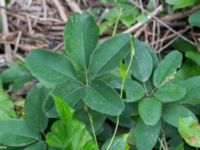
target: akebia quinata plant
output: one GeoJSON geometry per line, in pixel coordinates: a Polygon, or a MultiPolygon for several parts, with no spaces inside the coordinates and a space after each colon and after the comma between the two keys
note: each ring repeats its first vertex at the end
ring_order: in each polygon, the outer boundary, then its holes
{"type": "Polygon", "coordinates": [[[64,40],[65,50],[57,52],[43,49],[36,49],[31,51],[27,56],[25,60],[27,66],[31,73],[39,82],[33,86],[26,98],[25,105],[25,116],[23,120],[15,119],[0,122],[0,143],[9,148],[23,148],[27,150],[31,149],[50,150],[54,149],[71,150],[132,150],[173,149],[191,146],[196,147],[200,147],[200,135],[197,118],[199,114],[193,109],[193,105],[200,104],[200,76],[191,77],[185,80],[179,80],[176,76],[176,72],[181,66],[183,59],[182,54],[175,50],[164,56],[162,60],[158,59],[155,53],[148,44],[132,37],[130,34],[118,34],[101,43],[99,40],[99,29],[93,17],[87,13],[81,14],[73,14],[67,23],[64,32],[64,40]]]}

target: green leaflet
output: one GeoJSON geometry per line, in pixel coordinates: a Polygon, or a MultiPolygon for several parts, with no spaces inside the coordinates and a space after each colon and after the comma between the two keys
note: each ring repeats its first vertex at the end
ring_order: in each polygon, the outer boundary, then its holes
{"type": "Polygon", "coordinates": [[[135,130],[134,136],[135,140],[135,143],[138,150],[152,150],[158,139],[160,132],[161,127],[161,123],[159,121],[156,125],[152,126],[147,126],[141,119],[139,120],[138,120],[135,130]]]}
{"type": "Polygon", "coordinates": [[[26,124],[23,120],[19,120],[13,119],[11,120],[1,121],[0,126],[0,143],[4,145],[18,147],[25,146],[32,143],[37,142],[35,141],[39,140],[39,135],[35,132],[29,129],[26,124]]]}
{"type": "Polygon", "coordinates": [[[190,24],[190,25],[198,27],[200,27],[200,18],[199,20],[200,16],[200,11],[197,11],[195,12],[190,16],[188,20],[190,24]]]}
{"type": "Polygon", "coordinates": [[[199,89],[200,91],[200,84],[199,86],[200,80],[200,76],[195,76],[179,82],[179,83],[182,87],[186,88],[187,92],[185,97],[184,98],[181,102],[184,103],[191,104],[195,105],[193,104],[199,104],[200,102],[200,94],[199,89]]]}
{"type": "Polygon", "coordinates": [[[87,87],[85,93],[86,91],[86,95],[83,99],[84,103],[90,107],[90,108],[107,115],[116,116],[121,114],[124,109],[124,104],[122,100],[118,94],[109,86],[103,82],[101,81],[96,80],[92,83],[91,87],[87,87]]]}
{"type": "Polygon", "coordinates": [[[153,126],[157,124],[160,119],[161,115],[162,107],[162,105],[160,101],[153,97],[149,98],[145,98],[139,102],[139,112],[140,116],[145,124],[151,126],[153,126]]]}
{"type": "Polygon", "coordinates": [[[3,90],[1,78],[0,79],[0,120],[6,120],[16,116],[14,109],[14,105],[8,94],[3,90]]]}
{"type": "Polygon", "coordinates": [[[174,77],[174,76],[176,73],[177,68],[181,68],[180,67],[182,63],[182,55],[181,53],[177,51],[174,51],[170,53],[166,56],[165,57],[160,63],[156,69],[153,75],[153,82],[154,84],[157,88],[163,85],[169,81],[175,78],[174,77]]]}
{"type": "MultiPolygon", "coordinates": [[[[128,102],[134,102],[139,100],[144,96],[145,92],[143,87],[142,86],[142,85],[135,81],[130,79],[126,79],[124,85],[124,90],[126,94],[126,98],[125,101],[128,102]]],[[[121,89],[122,80],[118,79],[119,80],[112,80],[110,84],[115,88],[117,89],[121,89]]]]}
{"type": "Polygon", "coordinates": [[[178,130],[181,136],[183,137],[187,144],[189,144],[191,146],[200,148],[200,129],[198,121],[191,117],[186,117],[188,118],[180,118],[178,124],[178,130]]]}
{"type": "Polygon", "coordinates": [[[28,55],[25,60],[28,67],[32,74],[41,82],[47,87],[52,87],[65,81],[68,79],[76,80],[75,73],[75,72],[70,61],[63,55],[59,53],[49,51],[42,49],[35,49],[37,50],[32,50],[28,55]]]}
{"type": "Polygon", "coordinates": [[[195,120],[196,118],[192,111],[191,111],[186,107],[182,105],[178,104],[170,104],[166,105],[163,109],[162,117],[164,120],[164,121],[173,126],[178,127],[178,121],[180,118],[187,117],[193,117],[195,120]]]}
{"type": "Polygon", "coordinates": [[[73,118],[73,114],[74,110],[66,103],[61,99],[57,97],[54,96],[55,101],[56,109],[60,118],[60,120],[55,122],[51,128],[51,132],[48,133],[46,137],[46,141],[50,146],[63,149],[64,150],[98,150],[98,149],[93,139],[89,133],[86,129],[84,124],[81,122],[73,118]]]}
{"type": "Polygon", "coordinates": [[[72,62],[76,69],[80,71],[80,70],[84,70],[88,67],[89,61],[90,56],[92,52],[95,48],[97,44],[98,40],[99,32],[97,25],[93,17],[89,13],[85,13],[81,14],[75,13],[70,18],[67,23],[64,31],[64,35],[65,51],[67,55],[72,62]]]}
{"type": "Polygon", "coordinates": [[[167,83],[169,84],[166,84],[158,89],[155,93],[154,96],[159,100],[166,103],[173,102],[180,100],[185,97],[186,93],[186,89],[183,87],[177,84],[171,83],[167,83]]]}
{"type": "Polygon", "coordinates": [[[74,80],[66,80],[66,81],[56,86],[56,88],[54,89],[52,93],[55,95],[60,97],[69,104],[73,106],[78,103],[81,98],[85,95],[85,90],[83,86],[78,83],[73,81],[74,80]]]}
{"type": "Polygon", "coordinates": [[[47,145],[44,141],[40,141],[38,142],[26,147],[24,150],[46,150],[47,149],[47,145]]]}
{"type": "MultiPolygon", "coordinates": [[[[115,138],[109,150],[129,150],[129,146],[127,142],[128,138],[128,135],[130,134],[124,134],[116,137],[115,138]]],[[[111,140],[107,140],[104,144],[103,143],[102,150],[106,150],[106,148],[107,148],[110,141],[111,140]]]]}
{"type": "Polygon", "coordinates": [[[46,117],[44,111],[43,113],[42,107],[43,103],[47,96],[47,92],[45,88],[40,84],[41,83],[37,84],[31,89],[26,98],[25,103],[25,122],[29,128],[33,130],[34,131],[39,133],[44,131],[47,126],[48,122],[48,118],[46,117]]]}
{"type": "Polygon", "coordinates": [[[120,34],[111,38],[105,42],[103,43],[98,47],[93,52],[91,56],[88,70],[89,78],[90,79],[95,77],[93,76],[97,76],[100,75],[104,73],[112,70],[119,65],[120,61],[127,55],[130,49],[129,47],[130,35],[128,34],[120,34]]]}
{"type": "Polygon", "coordinates": [[[135,55],[133,61],[132,68],[131,66],[133,76],[137,79],[142,82],[146,82],[150,77],[153,69],[153,59],[150,51],[151,51],[149,46],[142,42],[138,41],[140,40],[134,39],[134,43],[133,43],[135,51],[135,55]]]}

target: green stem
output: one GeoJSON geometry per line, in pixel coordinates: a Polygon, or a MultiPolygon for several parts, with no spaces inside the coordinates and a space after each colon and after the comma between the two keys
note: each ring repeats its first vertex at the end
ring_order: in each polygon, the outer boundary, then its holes
{"type": "Polygon", "coordinates": [[[122,14],[122,10],[124,9],[121,8],[117,19],[115,24],[114,29],[112,35],[113,37],[116,33],[118,24],[119,24],[119,21],[122,14]]]}
{"type": "Polygon", "coordinates": [[[89,112],[89,109],[88,111],[88,115],[91,127],[94,139],[97,146],[98,148],[98,144],[95,131],[94,128],[93,120],[92,116],[89,112]]]}
{"type": "MultiPolygon", "coordinates": [[[[122,98],[124,86],[126,78],[129,72],[133,61],[133,57],[135,53],[135,51],[133,45],[132,37],[130,35],[130,42],[131,52],[131,56],[129,64],[125,74],[125,77],[123,77],[122,84],[121,83],[120,97],[122,98]]],[[[114,140],[119,126],[120,116],[118,115],[117,117],[115,129],[112,137],[108,146],[106,150],[109,150],[114,140]]]]}

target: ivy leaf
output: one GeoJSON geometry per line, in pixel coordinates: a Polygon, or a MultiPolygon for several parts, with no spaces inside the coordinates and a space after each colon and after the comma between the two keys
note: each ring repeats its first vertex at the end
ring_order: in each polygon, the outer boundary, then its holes
{"type": "Polygon", "coordinates": [[[139,113],[144,123],[147,125],[153,126],[157,124],[160,119],[161,115],[162,107],[162,105],[160,101],[153,97],[149,98],[145,98],[141,101],[139,103],[139,113]]]}
{"type": "Polygon", "coordinates": [[[153,76],[153,81],[154,85],[158,88],[160,87],[169,81],[175,78],[175,76],[174,76],[176,73],[177,68],[180,68],[182,61],[182,55],[181,53],[177,51],[172,51],[174,52],[169,53],[160,63],[156,69],[153,76]]]}
{"type": "Polygon", "coordinates": [[[122,100],[116,92],[109,86],[103,82],[101,81],[96,80],[92,83],[91,87],[87,87],[86,90],[86,95],[83,99],[84,103],[90,107],[92,109],[98,112],[109,115],[114,116],[120,115],[124,109],[124,104],[122,100]]]}
{"type": "Polygon", "coordinates": [[[177,84],[171,83],[167,84],[166,84],[158,89],[155,93],[154,96],[158,99],[163,102],[169,103],[170,102],[174,102],[180,100],[185,97],[186,93],[186,89],[183,87],[177,84]]]}
{"type": "Polygon", "coordinates": [[[74,110],[66,103],[61,99],[57,97],[54,96],[56,108],[57,111],[61,120],[55,122],[51,128],[51,131],[47,134],[46,139],[46,141],[50,146],[66,150],[98,150],[98,149],[93,139],[89,133],[86,129],[84,124],[81,122],[73,118],[73,116],[74,110]]]}
{"type": "Polygon", "coordinates": [[[161,123],[159,122],[154,126],[148,126],[140,119],[137,123],[135,131],[135,136],[134,134],[135,140],[135,142],[137,149],[142,150],[152,150],[158,139],[160,132],[161,127],[161,123]],[[144,144],[144,140],[145,138],[145,142],[144,144]]]}
{"type": "Polygon", "coordinates": [[[19,147],[28,145],[29,144],[36,142],[38,139],[39,141],[39,135],[35,132],[31,130],[27,126],[26,124],[23,120],[19,120],[13,119],[11,120],[1,121],[0,126],[0,143],[7,146],[19,147]]]}
{"type": "Polygon", "coordinates": [[[95,49],[96,50],[92,53],[89,65],[88,73],[91,77],[89,78],[94,78],[92,77],[96,76],[100,75],[104,73],[112,70],[119,65],[120,61],[127,55],[130,49],[129,43],[130,39],[130,35],[128,34],[120,34],[111,38],[105,42],[95,49]]]}
{"type": "Polygon", "coordinates": [[[186,88],[187,92],[185,97],[184,98],[181,102],[184,103],[191,104],[195,105],[193,104],[199,104],[200,102],[200,91],[199,93],[200,89],[200,76],[195,76],[179,82],[179,83],[182,87],[186,88]]]}
{"type": "MultiPolygon", "coordinates": [[[[129,146],[127,142],[129,134],[124,134],[116,137],[115,138],[112,143],[109,150],[129,150],[129,146]]],[[[110,142],[110,140],[108,140],[103,144],[102,149],[102,150],[106,150],[106,149],[108,146],[110,142]]]]}
{"type": "Polygon", "coordinates": [[[178,127],[178,121],[180,118],[187,117],[194,117],[192,118],[196,119],[196,116],[186,107],[182,105],[178,104],[169,104],[165,106],[163,110],[162,117],[164,120],[164,121],[173,126],[178,127]]]}
{"type": "Polygon", "coordinates": [[[95,21],[93,17],[89,13],[85,13],[81,14],[75,13],[69,19],[67,23],[64,31],[64,35],[65,51],[67,55],[77,70],[84,70],[88,67],[90,55],[95,48],[98,42],[99,30],[95,21]]]}
{"type": "Polygon", "coordinates": [[[188,20],[190,24],[190,25],[198,27],[200,27],[200,19],[199,21],[200,15],[200,11],[197,11],[195,12],[190,16],[188,20]]]}
{"type": "Polygon", "coordinates": [[[191,146],[200,148],[200,126],[198,122],[198,121],[191,117],[186,117],[188,118],[180,118],[179,121],[178,126],[179,124],[178,128],[179,134],[180,132],[181,137],[183,137],[187,144],[189,144],[191,146]]]}
{"type": "Polygon", "coordinates": [[[27,96],[25,102],[25,121],[28,127],[38,133],[43,132],[47,126],[48,122],[48,118],[46,117],[44,111],[43,113],[42,107],[43,103],[47,96],[46,89],[40,84],[36,84],[30,91],[27,96]]]}
{"type": "Polygon", "coordinates": [[[42,49],[37,49],[31,51],[26,58],[25,61],[29,69],[34,76],[47,87],[53,87],[67,80],[67,79],[71,79],[76,80],[75,73],[71,63],[65,56],[59,53],[49,51],[42,49]]]}
{"type": "Polygon", "coordinates": [[[142,82],[146,82],[150,77],[153,69],[153,61],[150,51],[149,53],[149,48],[145,43],[140,41],[136,39],[134,39],[134,43],[133,43],[135,51],[135,55],[133,61],[133,63],[131,67],[133,76],[138,80],[142,82]]]}

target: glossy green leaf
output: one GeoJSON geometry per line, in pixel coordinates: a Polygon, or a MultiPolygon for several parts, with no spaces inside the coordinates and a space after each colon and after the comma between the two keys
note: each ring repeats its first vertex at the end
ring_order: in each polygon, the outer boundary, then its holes
{"type": "MultiPolygon", "coordinates": [[[[125,134],[115,137],[115,139],[114,139],[112,144],[111,145],[109,150],[129,150],[129,146],[127,142],[128,136],[128,134],[125,134]]],[[[103,150],[107,150],[107,148],[110,142],[110,140],[108,140],[103,144],[102,149],[103,150]]]]}
{"type": "Polygon", "coordinates": [[[37,142],[35,141],[39,140],[39,135],[35,132],[28,128],[24,121],[20,120],[18,120],[12,119],[14,120],[2,121],[1,120],[0,127],[0,143],[4,145],[16,147],[23,146],[25,146],[32,143],[37,142]]]}
{"type": "Polygon", "coordinates": [[[133,76],[137,79],[142,82],[146,82],[150,77],[153,69],[153,61],[150,51],[149,53],[149,48],[145,43],[140,41],[136,39],[134,39],[134,43],[133,43],[135,51],[135,55],[133,61],[132,68],[131,66],[133,76]]]}
{"type": "Polygon", "coordinates": [[[153,126],[157,124],[160,119],[162,110],[162,105],[160,101],[153,97],[148,97],[150,98],[145,98],[141,101],[139,103],[139,108],[138,106],[140,116],[145,124],[148,125],[153,126]]]}
{"type": "Polygon", "coordinates": [[[127,55],[130,49],[129,48],[130,35],[128,34],[120,34],[111,38],[105,42],[100,45],[100,46],[96,48],[94,52],[92,53],[89,65],[88,74],[90,74],[93,76],[99,75],[112,70],[119,65],[120,61],[127,55]]]}
{"type": "Polygon", "coordinates": [[[200,76],[195,76],[179,82],[179,83],[182,87],[186,88],[187,92],[185,97],[184,98],[181,102],[191,104],[200,104],[200,83],[199,85],[200,81],[200,76]]]}
{"type": "Polygon", "coordinates": [[[134,135],[135,141],[136,146],[138,150],[152,150],[158,139],[160,132],[161,127],[161,123],[159,122],[154,126],[148,126],[141,120],[140,119],[137,123],[134,135]]]}
{"type": "Polygon", "coordinates": [[[200,148],[200,126],[198,122],[198,121],[191,117],[186,117],[188,118],[180,118],[179,121],[178,126],[179,124],[178,128],[179,134],[180,132],[181,137],[183,137],[187,144],[188,144],[193,147],[197,147],[200,148]]]}
{"type": "Polygon", "coordinates": [[[169,81],[175,78],[175,76],[177,68],[180,68],[182,61],[182,55],[181,53],[177,51],[172,51],[174,52],[169,53],[160,63],[156,69],[153,76],[153,82],[154,84],[157,88],[163,85],[169,81]]]}
{"type": "Polygon", "coordinates": [[[64,35],[65,51],[70,60],[74,63],[73,64],[77,70],[84,70],[88,67],[90,55],[95,48],[97,44],[98,40],[99,32],[97,25],[93,17],[93,16],[88,13],[84,13],[82,14],[74,13],[69,19],[67,23],[64,31],[64,35]]]}
{"type": "Polygon", "coordinates": [[[60,97],[66,102],[72,106],[73,106],[78,103],[80,99],[84,96],[85,92],[84,87],[79,84],[80,83],[75,82],[72,80],[68,80],[66,81],[61,84],[57,85],[55,89],[54,89],[52,93],[55,95],[60,97]]]}
{"type": "Polygon", "coordinates": [[[44,101],[47,97],[46,89],[40,84],[36,84],[29,92],[26,98],[25,103],[25,121],[28,127],[33,130],[39,133],[44,131],[47,126],[48,122],[48,118],[46,117],[44,111],[43,113],[42,106],[44,101]]]}
{"type": "Polygon", "coordinates": [[[118,94],[109,86],[103,82],[101,81],[96,80],[92,83],[91,87],[87,87],[86,90],[86,95],[83,99],[84,103],[90,107],[92,109],[98,112],[109,115],[114,116],[120,115],[124,109],[124,104],[122,100],[118,94]]]}
{"type": "Polygon", "coordinates": [[[174,10],[175,9],[179,9],[192,6],[196,4],[197,1],[198,3],[198,0],[165,0],[167,3],[173,5],[174,10]]]}
{"type": "Polygon", "coordinates": [[[159,100],[163,102],[169,103],[170,102],[174,102],[180,100],[185,97],[186,93],[186,89],[183,87],[177,84],[171,83],[167,84],[166,84],[158,89],[155,93],[154,96],[159,100]]]}
{"type": "Polygon", "coordinates": [[[196,119],[195,115],[186,107],[182,105],[178,104],[170,104],[166,105],[163,109],[162,118],[163,116],[164,121],[173,126],[178,127],[178,121],[180,118],[187,117],[194,117],[192,118],[196,119]]]}
{"type": "MultiPolygon", "coordinates": [[[[125,101],[128,102],[134,102],[139,100],[144,96],[145,92],[143,87],[139,83],[135,81],[130,79],[126,79],[124,85],[124,90],[126,94],[126,98],[125,101]]],[[[120,80],[114,80],[109,84],[113,85],[111,86],[118,89],[122,89],[121,88],[122,81],[120,80]]]]}
{"type": "Polygon", "coordinates": [[[198,27],[200,27],[200,18],[199,20],[200,16],[200,11],[197,11],[195,12],[190,16],[188,20],[190,24],[190,25],[198,27]]]}
{"type": "Polygon", "coordinates": [[[92,137],[86,129],[84,124],[81,122],[73,118],[73,114],[74,110],[66,103],[61,99],[57,97],[53,97],[55,98],[56,109],[58,113],[61,120],[55,122],[51,128],[51,131],[47,134],[46,139],[46,141],[50,146],[58,148],[65,150],[98,150],[98,149],[92,137]]]}
{"type": "Polygon", "coordinates": [[[59,53],[49,51],[40,49],[36,49],[38,50],[32,50],[28,55],[25,60],[28,67],[32,74],[41,82],[46,86],[48,87],[52,87],[61,83],[67,80],[68,79],[72,79],[76,80],[74,70],[69,60],[63,55],[59,53]]]}
{"type": "Polygon", "coordinates": [[[47,145],[44,141],[40,141],[38,142],[33,144],[25,148],[24,150],[46,150],[47,149],[47,145]]]}

